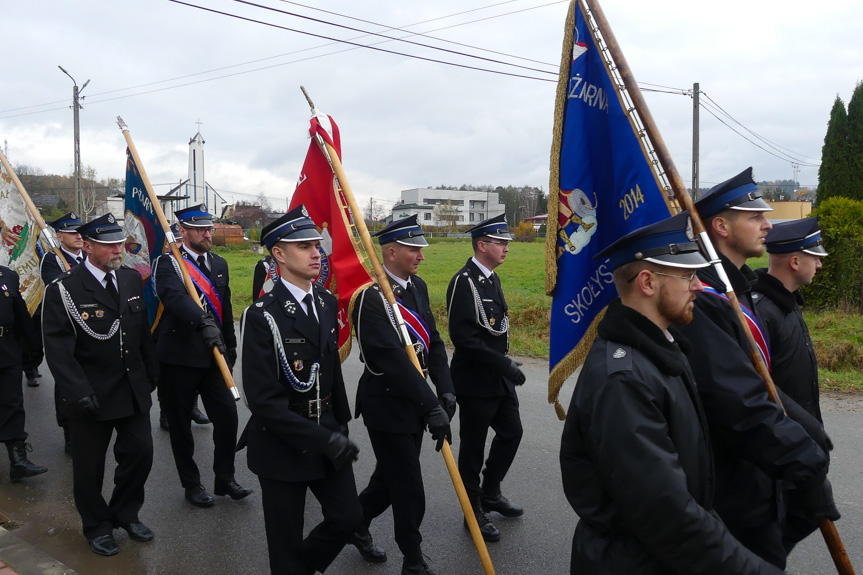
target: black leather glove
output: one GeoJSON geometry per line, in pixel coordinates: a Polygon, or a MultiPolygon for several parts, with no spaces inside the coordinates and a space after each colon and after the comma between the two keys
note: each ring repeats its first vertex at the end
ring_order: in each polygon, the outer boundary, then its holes
{"type": "Polygon", "coordinates": [[[433,439],[437,441],[436,448],[436,452],[441,450],[445,438],[451,445],[452,439],[450,424],[450,420],[445,410],[441,405],[437,405],[425,415],[425,423],[433,439]]]}
{"type": "Polygon", "coordinates": [[[358,447],[345,435],[339,432],[333,432],[327,444],[323,449],[323,453],[333,464],[337,471],[357,460],[359,451],[358,447]]]}
{"type": "Polygon", "coordinates": [[[522,363],[515,361],[508,357],[509,364],[504,369],[503,376],[510,380],[513,384],[518,386],[524,384],[526,380],[526,376],[520,368],[522,363]]]}
{"type": "Polygon", "coordinates": [[[800,492],[799,500],[803,510],[813,518],[819,520],[826,518],[835,521],[839,520],[841,515],[836,507],[833,495],[831,482],[825,478],[824,482],[816,488],[800,492]]]}
{"type": "Polygon", "coordinates": [[[456,396],[452,393],[443,393],[439,398],[442,406],[448,417],[451,422],[456,412],[457,403],[456,400],[456,396]]]}
{"type": "Polygon", "coordinates": [[[100,409],[99,403],[97,397],[93,394],[83,397],[70,403],[69,407],[74,413],[83,416],[95,417],[100,409]]]}
{"type": "Polygon", "coordinates": [[[228,348],[227,351],[226,356],[227,364],[232,371],[236,363],[237,357],[237,353],[236,348],[228,348]]]}
{"type": "Polygon", "coordinates": [[[215,319],[211,314],[207,313],[198,320],[197,329],[201,334],[206,345],[211,349],[217,347],[224,356],[227,352],[222,333],[215,319]]]}

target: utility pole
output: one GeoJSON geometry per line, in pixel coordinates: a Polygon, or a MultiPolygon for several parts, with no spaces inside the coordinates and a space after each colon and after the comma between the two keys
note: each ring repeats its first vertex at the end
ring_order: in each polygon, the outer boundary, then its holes
{"type": "Polygon", "coordinates": [[[692,163],[692,197],[694,201],[698,198],[699,182],[698,164],[699,162],[699,128],[700,88],[699,83],[693,83],[693,140],[692,163]]]}
{"type": "Polygon", "coordinates": [[[81,179],[80,156],[80,140],[79,117],[79,111],[82,107],[79,102],[80,93],[90,82],[89,78],[79,90],[76,80],[60,65],[57,67],[73,81],[73,96],[72,103],[74,123],[74,155],[75,177],[75,198],[74,202],[75,210],[80,216],[81,212],[82,203],[81,179]]]}

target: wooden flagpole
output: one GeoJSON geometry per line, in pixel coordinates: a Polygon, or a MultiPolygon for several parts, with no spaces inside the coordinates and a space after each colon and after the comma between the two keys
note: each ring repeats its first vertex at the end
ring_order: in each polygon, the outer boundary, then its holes
{"type": "MultiPolygon", "coordinates": [[[[203,311],[203,306],[183,260],[177,241],[170,227],[144,168],[125,122],[118,116],[117,121],[126,141],[133,159],[138,169],[150,200],[170,247],[171,253],[176,260],[183,277],[183,282],[189,295],[203,311]]],[[[240,399],[240,394],[236,387],[230,370],[224,357],[216,346],[212,350],[225,383],[236,402],[240,399]]],[[[223,318],[222,321],[233,321],[233,318],[223,318]]]]}
{"type": "MultiPolygon", "coordinates": [[[[761,355],[727,275],[709,238],[703,223],[667,148],[619,45],[597,0],[584,0],[598,28],[636,109],[644,125],[645,131],[652,144],[662,167],[671,184],[675,196],[680,205],[690,212],[694,231],[698,235],[714,264],[714,269],[726,286],[726,293],[749,342],[751,359],[756,370],[764,380],[769,399],[781,407],[782,405],[775,386],[765,362],[761,355]]],[[[821,522],[820,528],[839,575],[854,575],[855,572],[836,528],[832,521],[826,518],[821,522]]]]}
{"type": "Polygon", "coordinates": [[[48,230],[47,225],[26,191],[23,185],[2,151],[0,149],[0,162],[4,167],[24,200],[27,209],[40,229],[40,233],[49,247],[55,254],[60,265],[65,272],[71,268],[66,259],[63,255],[55,239],[48,230]]]}
{"type": "MultiPolygon", "coordinates": [[[[336,150],[316,134],[315,139],[322,151],[328,158],[344,195],[379,284],[396,317],[405,351],[413,364],[421,374],[422,369],[401,316],[389,281],[372,242],[370,235],[363,219],[354,216],[361,213],[338,156],[336,150]]],[[[441,451],[479,556],[486,575],[494,575],[495,571],[489,554],[474,514],[466,491],[455,461],[448,441],[444,440],[441,451]]],[[[300,87],[311,108],[312,114],[316,115],[318,111],[305,89],[300,87]]]]}

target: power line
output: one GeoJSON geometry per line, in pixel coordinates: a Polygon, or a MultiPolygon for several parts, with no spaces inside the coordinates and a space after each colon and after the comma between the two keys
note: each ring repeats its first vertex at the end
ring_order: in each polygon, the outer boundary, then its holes
{"type": "MultiPolygon", "coordinates": [[[[718,116],[712,109],[706,106],[702,105],[703,108],[721,123],[750,143],[765,152],[781,160],[792,163],[792,161],[773,152],[747,137],[718,116]]],[[[798,161],[793,163],[797,163],[803,166],[810,167],[818,167],[818,164],[812,164],[798,161]]]]}
{"type": "MultiPolygon", "coordinates": [[[[472,66],[400,52],[331,37],[284,26],[273,23],[213,9],[177,0],[167,0],[170,2],[196,9],[274,28],[309,36],[342,43],[358,47],[419,60],[472,70],[508,76],[542,81],[557,82],[556,78],[542,78],[472,66]]],[[[548,71],[529,68],[522,66],[456,52],[450,50],[418,44],[430,48],[478,59],[543,73],[549,73],[548,71]]],[[[272,8],[262,7],[269,10],[291,14],[286,12],[276,10],[272,8]]],[[[233,0],[236,2],[252,4],[241,0],[233,0]]],[[[349,29],[355,30],[353,28],[337,25],[349,29]]],[[[372,34],[393,39],[382,35],[371,33],[372,34]]],[[[405,40],[400,41],[413,43],[405,40]]]]}
{"type": "MultiPolygon", "coordinates": [[[[703,96],[724,115],[738,125],[761,141],[768,145],[778,152],[783,154],[793,159],[797,163],[805,164],[807,163],[798,158],[794,158],[794,156],[798,156],[801,158],[809,158],[804,154],[799,153],[784,147],[761,136],[750,129],[733,117],[708,95],[704,92],[701,92],[702,97],[703,96]]],[[[817,166],[817,164],[809,164],[809,166],[817,166]]]]}
{"type": "MultiPolygon", "coordinates": [[[[235,68],[340,44],[345,44],[340,40],[335,40],[321,45],[216,68],[175,77],[91,94],[88,103],[97,103],[193,85],[260,71],[354,50],[365,46],[359,45],[349,48],[315,56],[219,76],[194,82],[189,82],[156,90],[150,90],[115,98],[92,100],[101,96],[176,81],[235,68]]],[[[409,32],[406,28],[499,6],[513,2],[518,0],[507,1],[430,19],[398,27],[388,27],[382,24],[375,24],[390,29],[404,31],[411,35],[423,36],[443,42],[466,46],[479,50],[546,65],[556,68],[556,64],[539,61],[434,37],[424,33],[409,32]]],[[[435,32],[463,26],[546,7],[564,2],[568,0],[558,0],[549,3],[442,27],[427,32],[435,32]]],[[[0,110],[0,114],[64,103],[64,100],[15,108],[0,110]]],[[[5,118],[18,117],[66,109],[68,105],[60,108],[56,108],[0,117],[5,118]]],[[[350,39],[356,40],[373,34],[364,34],[350,39]]],[[[380,44],[398,40],[393,38],[379,42],[380,44]]],[[[302,4],[287,2],[301,6],[302,4]]],[[[352,17],[338,14],[346,18],[352,17]]],[[[309,7],[314,10],[320,9],[309,7]]]]}

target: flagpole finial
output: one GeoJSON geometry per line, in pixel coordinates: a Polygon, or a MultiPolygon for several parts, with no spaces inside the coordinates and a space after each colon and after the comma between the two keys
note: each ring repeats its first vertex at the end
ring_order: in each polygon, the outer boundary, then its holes
{"type": "Polygon", "coordinates": [[[117,123],[121,130],[128,128],[127,124],[123,121],[122,117],[118,116],[117,117],[117,123]]]}
{"type": "Polygon", "coordinates": [[[304,87],[305,86],[300,86],[300,88],[310,106],[313,115],[316,115],[318,113],[317,109],[309,95],[304,87]]]}

